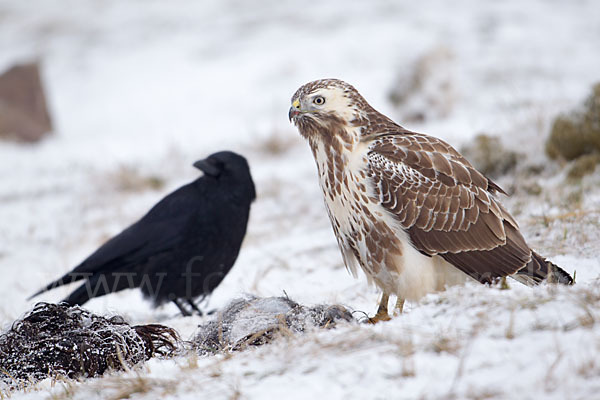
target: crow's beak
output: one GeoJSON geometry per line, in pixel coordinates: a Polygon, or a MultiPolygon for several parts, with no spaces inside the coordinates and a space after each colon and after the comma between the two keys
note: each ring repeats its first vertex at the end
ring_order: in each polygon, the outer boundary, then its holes
{"type": "Polygon", "coordinates": [[[289,110],[288,115],[290,122],[298,115],[300,114],[300,103],[298,99],[296,99],[292,104],[292,105],[289,110]]]}
{"type": "Polygon", "coordinates": [[[221,171],[220,170],[210,158],[208,158],[201,160],[197,161],[192,165],[205,173],[205,175],[213,176],[215,177],[219,175],[221,171]]]}

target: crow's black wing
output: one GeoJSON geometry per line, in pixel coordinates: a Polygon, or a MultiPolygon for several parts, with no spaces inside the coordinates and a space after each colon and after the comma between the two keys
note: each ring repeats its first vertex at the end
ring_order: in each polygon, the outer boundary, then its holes
{"type": "Polygon", "coordinates": [[[51,283],[30,297],[34,297],[46,291],[90,276],[99,272],[110,272],[116,269],[139,263],[145,260],[152,255],[166,251],[185,238],[188,227],[193,224],[197,224],[199,219],[208,212],[207,200],[203,194],[202,185],[196,185],[191,184],[184,186],[170,194],[158,203],[144,216],[138,221],[105,243],[70,272],[59,279],[51,283]]]}

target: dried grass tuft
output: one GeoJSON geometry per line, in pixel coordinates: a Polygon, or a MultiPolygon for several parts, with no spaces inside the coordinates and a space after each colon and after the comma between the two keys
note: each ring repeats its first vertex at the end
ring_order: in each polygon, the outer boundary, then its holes
{"type": "Polygon", "coordinates": [[[139,172],[137,168],[130,166],[120,166],[116,171],[110,174],[108,181],[112,183],[119,192],[138,192],[146,190],[161,190],[165,185],[165,181],[162,177],[155,175],[146,175],[139,172]]]}

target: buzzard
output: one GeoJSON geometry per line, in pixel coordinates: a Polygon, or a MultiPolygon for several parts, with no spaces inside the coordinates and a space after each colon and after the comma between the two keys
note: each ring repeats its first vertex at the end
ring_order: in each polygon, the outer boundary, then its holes
{"type": "Polygon", "coordinates": [[[569,284],[573,282],[570,275],[530,249],[519,230],[518,224],[497,199],[496,194],[506,194],[498,185],[479,172],[455,149],[440,139],[407,130],[370,106],[352,85],[337,79],[324,79],[308,83],[298,89],[292,98],[289,117],[309,144],[315,159],[328,213],[346,266],[355,277],[359,266],[371,282],[383,291],[377,313],[370,321],[387,320],[389,295],[397,296],[396,308],[401,312],[405,300],[417,300],[428,293],[442,290],[447,286],[473,279],[482,283],[492,283],[503,277],[510,276],[526,284],[536,284],[544,280],[569,284]]]}

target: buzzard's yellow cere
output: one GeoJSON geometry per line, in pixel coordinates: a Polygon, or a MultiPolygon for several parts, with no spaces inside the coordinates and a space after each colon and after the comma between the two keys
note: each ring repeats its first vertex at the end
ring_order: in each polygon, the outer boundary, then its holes
{"type": "Polygon", "coordinates": [[[569,284],[573,281],[568,274],[530,249],[520,232],[517,223],[495,197],[497,193],[506,194],[500,187],[480,173],[451,146],[439,139],[407,130],[371,107],[353,86],[335,78],[311,82],[299,88],[292,98],[289,117],[309,143],[315,158],[328,212],[346,267],[355,275],[359,267],[364,271],[369,281],[376,284],[383,292],[378,311],[373,321],[389,319],[387,308],[390,294],[398,296],[396,306],[401,311],[405,299],[417,300],[426,294],[472,279],[489,284],[501,277],[510,276],[524,283],[534,284],[546,279],[569,284]]]}

